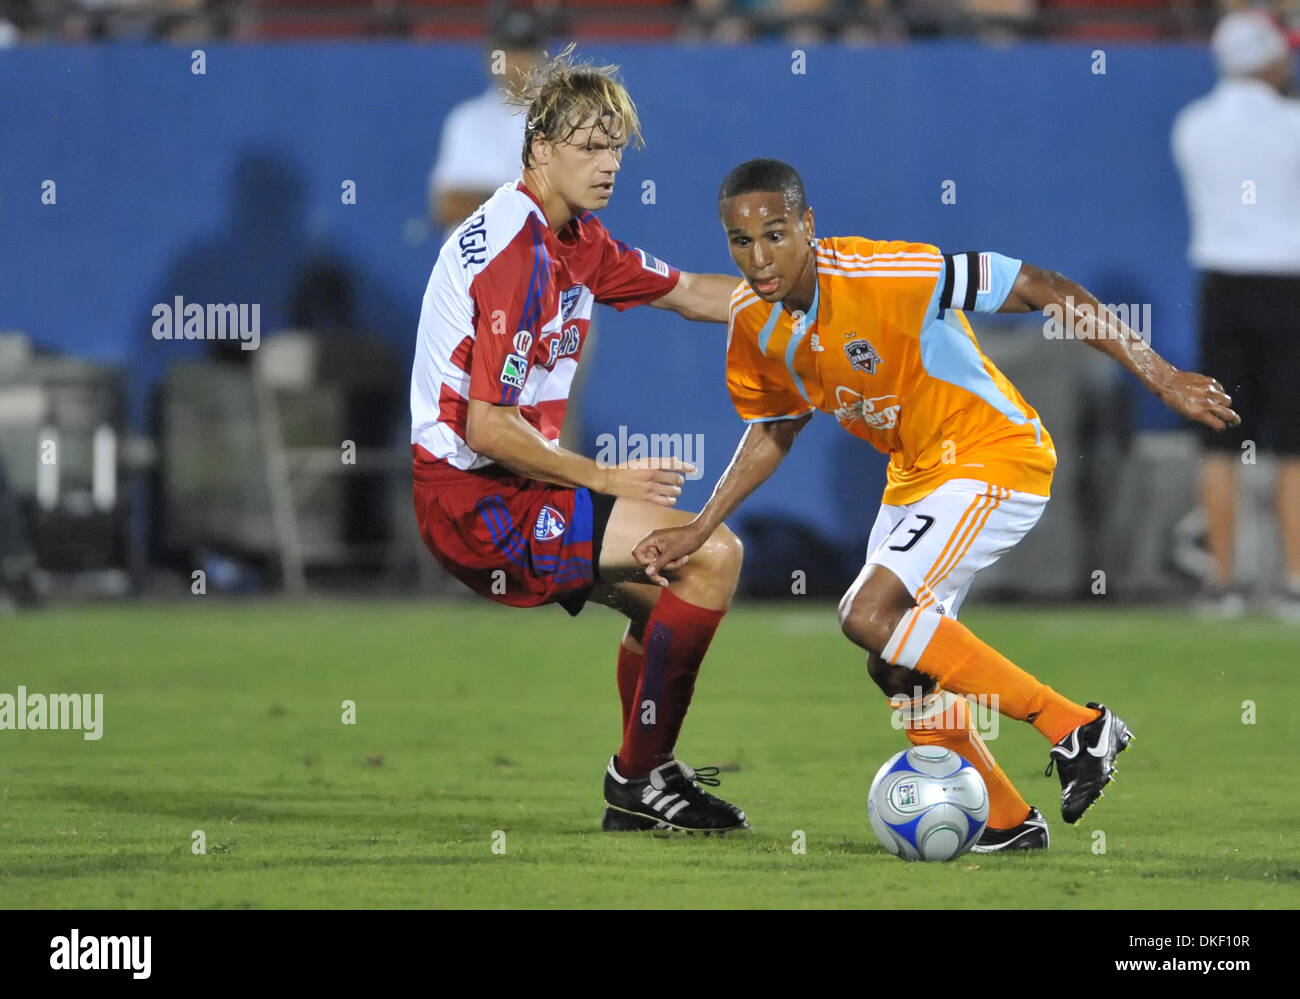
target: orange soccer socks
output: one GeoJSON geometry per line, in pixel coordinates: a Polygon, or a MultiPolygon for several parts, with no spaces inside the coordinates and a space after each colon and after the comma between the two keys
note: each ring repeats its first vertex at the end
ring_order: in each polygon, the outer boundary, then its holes
{"type": "Polygon", "coordinates": [[[1072,730],[1097,718],[1101,712],[1070,701],[1017,666],[981,640],[962,624],[931,609],[912,608],[902,619],[882,654],[887,662],[916,669],[935,679],[939,687],[959,695],[971,694],[997,698],[994,708],[1007,717],[1030,722],[1050,743],[1056,744],[1072,730]]]}
{"type": "Polygon", "coordinates": [[[913,698],[903,696],[891,698],[890,704],[898,710],[905,732],[913,745],[936,745],[954,752],[961,756],[979,772],[988,790],[990,802],[988,826],[997,829],[1011,829],[1025,821],[1030,812],[1030,807],[995,760],[972,721],[967,701],[944,691],[913,698]]]}

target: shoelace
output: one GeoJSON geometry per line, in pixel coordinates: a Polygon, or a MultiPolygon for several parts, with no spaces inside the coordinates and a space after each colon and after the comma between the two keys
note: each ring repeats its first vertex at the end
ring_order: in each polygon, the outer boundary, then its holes
{"type": "Polygon", "coordinates": [[[693,770],[693,779],[701,785],[712,786],[719,786],[721,781],[717,776],[721,770],[716,766],[706,767],[693,770]]]}
{"type": "Polygon", "coordinates": [[[1044,772],[1044,777],[1050,777],[1052,774],[1056,757],[1053,755],[1049,757],[1049,763],[1044,772]]]}

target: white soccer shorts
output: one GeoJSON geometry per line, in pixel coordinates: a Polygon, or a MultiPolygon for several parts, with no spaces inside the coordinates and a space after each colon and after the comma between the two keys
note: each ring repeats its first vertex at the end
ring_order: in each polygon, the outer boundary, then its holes
{"type": "Polygon", "coordinates": [[[1049,498],[1019,491],[973,479],[948,480],[924,498],[905,506],[882,505],[870,536],[866,566],[883,565],[903,582],[921,610],[933,609],[946,616],[955,617],[977,571],[993,564],[1038,522],[1049,498]]]}

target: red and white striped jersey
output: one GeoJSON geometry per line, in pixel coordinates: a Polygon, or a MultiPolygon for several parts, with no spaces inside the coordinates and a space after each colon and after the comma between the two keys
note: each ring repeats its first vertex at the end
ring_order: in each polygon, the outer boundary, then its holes
{"type": "Polygon", "coordinates": [[[501,186],[443,245],[424,294],[411,382],[412,442],[459,469],[478,468],[491,463],[466,445],[468,399],[519,407],[524,418],[549,440],[557,440],[595,301],[621,310],[661,298],[675,287],[680,272],[645,252],[614,240],[592,212],[581,213],[557,234],[549,228],[539,201],[519,180],[501,186]]]}

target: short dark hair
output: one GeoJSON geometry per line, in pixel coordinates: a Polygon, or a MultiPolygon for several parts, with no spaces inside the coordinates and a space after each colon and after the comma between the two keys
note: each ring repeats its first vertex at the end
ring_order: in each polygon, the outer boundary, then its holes
{"type": "Polygon", "coordinates": [[[799,216],[808,208],[804,186],[798,172],[787,163],[773,159],[761,158],[747,161],[734,168],[724,179],[718,194],[718,208],[720,213],[724,201],[729,198],[750,192],[779,192],[799,216]]]}

